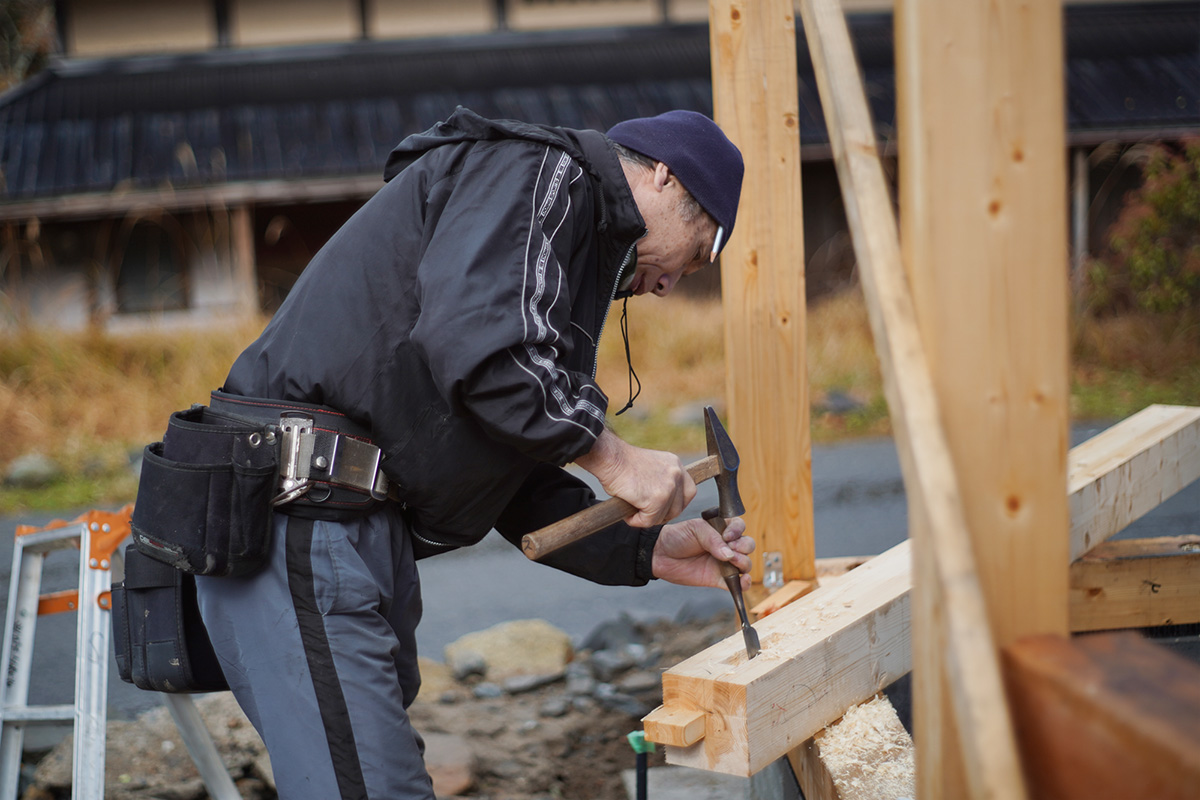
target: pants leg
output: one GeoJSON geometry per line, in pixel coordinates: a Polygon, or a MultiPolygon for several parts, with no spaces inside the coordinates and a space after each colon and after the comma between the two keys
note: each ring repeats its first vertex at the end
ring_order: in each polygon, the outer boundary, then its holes
{"type": "Polygon", "coordinates": [[[421,614],[419,579],[403,517],[389,508],[367,517],[343,522],[312,521],[276,515],[271,556],[263,570],[243,578],[198,578],[197,586],[201,612],[230,687],[267,746],[281,799],[338,798],[345,800],[433,800],[432,786],[422,760],[423,742],[412,728],[405,710],[419,689],[414,631],[421,614]]]}

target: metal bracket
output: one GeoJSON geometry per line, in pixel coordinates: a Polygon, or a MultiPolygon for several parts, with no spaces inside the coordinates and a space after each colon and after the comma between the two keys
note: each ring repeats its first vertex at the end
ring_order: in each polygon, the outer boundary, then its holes
{"type": "Polygon", "coordinates": [[[313,451],[315,443],[312,418],[298,415],[284,415],[280,417],[279,427],[281,439],[280,493],[273,501],[273,505],[277,506],[291,501],[305,494],[312,486],[309,478],[313,451]]]}

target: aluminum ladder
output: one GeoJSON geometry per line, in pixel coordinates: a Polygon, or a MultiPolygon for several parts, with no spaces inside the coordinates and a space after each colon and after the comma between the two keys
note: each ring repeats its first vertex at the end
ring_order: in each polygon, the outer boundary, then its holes
{"type": "MultiPolygon", "coordinates": [[[[74,721],[72,800],[101,800],[104,796],[108,669],[110,660],[112,561],[119,545],[129,536],[130,505],[116,512],[90,511],[70,522],[57,520],[43,527],[17,525],[3,643],[4,680],[0,682],[0,798],[16,798],[26,725],[74,721]],[[76,655],[74,701],[73,705],[28,706],[37,616],[65,611],[77,611],[76,655]],[[44,560],[50,552],[75,548],[80,552],[78,588],[40,595],[44,560]]],[[[164,696],[183,740],[214,800],[236,800],[240,797],[190,696],[170,694],[164,696]]]]}

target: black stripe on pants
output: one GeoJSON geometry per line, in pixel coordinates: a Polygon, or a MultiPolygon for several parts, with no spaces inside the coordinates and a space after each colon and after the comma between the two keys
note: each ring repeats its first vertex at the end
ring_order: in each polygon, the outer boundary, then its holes
{"type": "Polygon", "coordinates": [[[287,527],[286,558],[289,585],[305,653],[340,793],[341,800],[368,800],[366,789],[347,706],[334,663],[322,616],[316,602],[311,557],[313,521],[290,516],[287,527]]]}

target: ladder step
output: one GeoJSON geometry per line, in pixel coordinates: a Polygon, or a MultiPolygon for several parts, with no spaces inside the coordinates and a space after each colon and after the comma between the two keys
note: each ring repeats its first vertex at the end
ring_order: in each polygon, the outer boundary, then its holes
{"type": "Polygon", "coordinates": [[[4,724],[15,723],[45,723],[63,721],[73,721],[75,717],[75,709],[73,705],[49,705],[45,706],[21,707],[5,708],[0,715],[4,724]]]}

